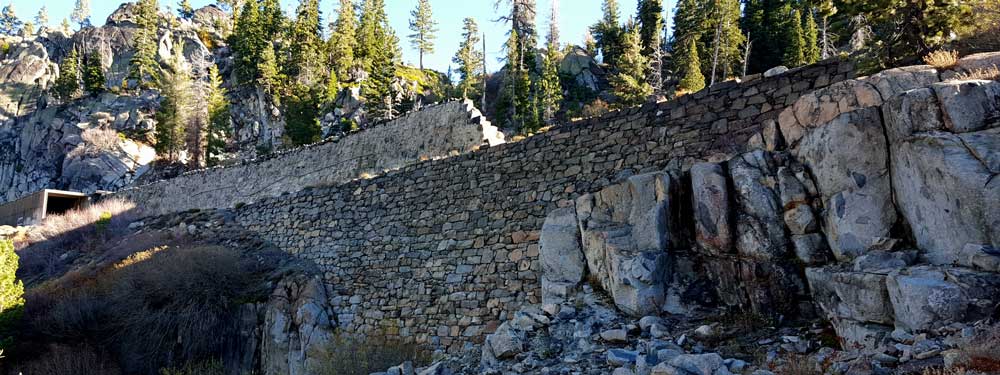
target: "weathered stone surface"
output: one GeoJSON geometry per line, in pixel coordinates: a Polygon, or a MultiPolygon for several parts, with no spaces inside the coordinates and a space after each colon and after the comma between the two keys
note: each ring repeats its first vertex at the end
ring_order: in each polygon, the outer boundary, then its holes
{"type": "Polygon", "coordinates": [[[865,81],[873,85],[879,92],[883,100],[887,100],[901,93],[914,89],[923,88],[940,81],[939,75],[936,69],[927,65],[918,65],[891,69],[877,73],[865,79],[865,81]]]}
{"type": "Polygon", "coordinates": [[[733,252],[733,234],[731,229],[729,200],[730,194],[725,172],[721,164],[711,163],[699,163],[691,168],[692,202],[694,214],[696,241],[700,248],[712,254],[727,254],[733,252]]]}
{"type": "Polygon", "coordinates": [[[542,267],[542,298],[545,303],[559,303],[566,297],[564,284],[572,290],[578,283],[582,281],[586,271],[586,264],[580,243],[580,232],[574,208],[562,208],[550,212],[543,225],[539,241],[539,256],[542,267]]]}
{"type": "Polygon", "coordinates": [[[628,314],[640,316],[655,312],[664,300],[664,292],[667,262],[670,178],[666,173],[659,172],[630,177],[627,182],[609,186],[594,194],[584,195],[577,199],[576,208],[583,238],[582,243],[590,274],[610,293],[617,306],[628,314]]]}
{"type": "Polygon", "coordinates": [[[813,266],[823,264],[829,261],[831,257],[829,251],[826,241],[822,234],[815,233],[800,235],[793,235],[792,240],[796,256],[801,261],[806,265],[813,266]]]}
{"type": "Polygon", "coordinates": [[[875,323],[888,325],[893,323],[893,312],[886,286],[886,276],[881,274],[845,271],[836,271],[823,268],[806,268],[806,276],[816,302],[832,321],[847,319],[855,321],[875,323]]]}
{"type": "Polygon", "coordinates": [[[505,322],[499,326],[495,332],[487,336],[483,351],[483,359],[487,362],[513,357],[515,355],[524,351],[524,333],[514,329],[505,322]]]}
{"type": "Polygon", "coordinates": [[[935,325],[942,326],[950,322],[963,320],[970,301],[961,287],[947,280],[944,273],[936,270],[914,269],[905,273],[895,272],[889,276],[887,285],[895,315],[897,327],[910,331],[918,331],[931,328],[935,325]]]}
{"type": "Polygon", "coordinates": [[[994,177],[1000,172],[1000,128],[982,131],[957,135],[946,133],[928,133],[917,136],[893,146],[893,175],[895,195],[900,211],[910,226],[917,244],[921,249],[927,252],[926,257],[934,264],[950,264],[955,262],[960,251],[967,243],[1000,245],[1000,181],[994,177]]]}
{"type": "Polygon", "coordinates": [[[810,233],[816,231],[818,228],[818,223],[810,205],[804,204],[800,204],[789,210],[784,213],[784,221],[792,235],[800,235],[810,233]]]}
{"type": "Polygon", "coordinates": [[[953,81],[938,83],[931,86],[940,104],[945,128],[953,133],[963,133],[992,128],[1000,126],[1000,81],[953,81]]]}
{"type": "Polygon", "coordinates": [[[307,280],[285,279],[277,286],[266,307],[260,360],[263,371],[268,374],[297,375],[305,375],[315,373],[327,365],[322,359],[331,357],[329,350],[333,349],[334,331],[335,322],[331,318],[327,310],[327,295],[321,278],[315,277],[307,280]]]}
{"type": "Polygon", "coordinates": [[[868,271],[885,272],[906,267],[914,264],[917,260],[918,255],[916,251],[900,251],[896,252],[880,251],[872,251],[854,259],[853,264],[854,271],[861,272],[868,271]]]}
{"type": "Polygon", "coordinates": [[[738,210],[736,248],[739,254],[761,260],[772,260],[784,256],[787,252],[787,242],[782,221],[782,209],[775,188],[777,184],[775,173],[775,166],[770,154],[764,151],[758,150],[741,155],[729,161],[729,171],[732,177],[738,210]]]}
{"type": "Polygon", "coordinates": [[[818,127],[803,137],[800,145],[794,152],[799,159],[813,173],[827,211],[825,229],[833,253],[839,260],[850,259],[867,251],[878,237],[890,237],[889,233],[896,220],[896,210],[893,206],[888,164],[889,155],[878,109],[869,108],[843,114],[831,121],[818,127]]]}
{"type": "Polygon", "coordinates": [[[802,138],[808,133],[810,129],[832,121],[842,114],[860,109],[882,105],[882,98],[875,86],[862,80],[849,80],[831,85],[800,97],[791,108],[786,109],[779,115],[779,126],[786,142],[791,147],[795,147],[802,138]]]}

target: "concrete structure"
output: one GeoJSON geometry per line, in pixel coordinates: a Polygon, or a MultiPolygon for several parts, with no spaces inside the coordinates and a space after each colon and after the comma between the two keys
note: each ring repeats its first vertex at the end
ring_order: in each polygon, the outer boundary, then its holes
{"type": "Polygon", "coordinates": [[[0,206],[0,225],[32,225],[40,222],[50,214],[59,214],[86,205],[89,201],[88,195],[79,192],[45,189],[0,206]]]}

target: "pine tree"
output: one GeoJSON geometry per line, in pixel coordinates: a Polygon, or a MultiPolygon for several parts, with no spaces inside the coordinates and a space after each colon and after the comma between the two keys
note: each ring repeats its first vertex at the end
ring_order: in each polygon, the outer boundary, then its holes
{"type": "Polygon", "coordinates": [[[422,71],[424,68],[424,55],[429,54],[434,52],[434,46],[435,34],[438,30],[436,27],[437,22],[433,19],[432,11],[429,0],[419,0],[416,8],[411,11],[411,19],[409,23],[410,30],[414,32],[409,37],[414,48],[418,50],[419,56],[419,66],[422,71]]]}
{"type": "Polygon", "coordinates": [[[622,31],[619,22],[619,10],[617,0],[604,0],[602,8],[603,14],[602,19],[596,24],[590,27],[590,31],[595,39],[603,57],[603,63],[614,66],[615,59],[620,52],[622,31]]]}
{"type": "Polygon", "coordinates": [[[79,94],[80,87],[79,57],[76,49],[72,49],[68,55],[63,60],[59,66],[59,76],[56,80],[53,87],[55,96],[64,102],[72,100],[79,94]]]}
{"type": "Polygon", "coordinates": [[[803,62],[805,64],[810,64],[819,60],[821,53],[818,43],[818,28],[811,10],[805,10],[803,15],[805,19],[803,24],[804,42],[804,48],[803,53],[804,57],[803,62]]]}
{"type": "Polygon", "coordinates": [[[22,21],[17,17],[13,3],[8,5],[4,6],[0,12],[0,34],[12,35],[16,35],[22,26],[22,21]]]}
{"type": "MultiPolygon", "coordinates": [[[[281,5],[279,0],[262,0],[260,12],[260,16],[261,28],[265,36],[266,40],[272,41],[285,31],[285,26],[287,21],[281,9],[281,5]]],[[[315,11],[318,15],[318,4],[315,11]]]]}
{"type": "Polygon", "coordinates": [[[641,27],[640,31],[642,51],[643,55],[650,56],[662,46],[660,46],[661,40],[660,35],[663,25],[663,20],[662,16],[663,10],[662,0],[640,0],[638,4],[638,17],[641,27]]]}
{"type": "Polygon", "coordinates": [[[44,4],[39,10],[35,18],[35,22],[40,28],[48,26],[49,22],[47,7],[44,4]]]}
{"type": "Polygon", "coordinates": [[[321,132],[321,128],[319,120],[320,102],[314,90],[304,85],[295,85],[291,90],[285,101],[285,109],[284,114],[287,134],[294,145],[303,145],[313,143],[320,139],[321,132]]]}
{"type": "Polygon", "coordinates": [[[589,29],[585,31],[583,40],[584,48],[591,57],[596,57],[599,48],[597,42],[592,33],[593,32],[589,29]]]}
{"type": "Polygon", "coordinates": [[[542,120],[547,123],[551,122],[560,108],[559,107],[562,100],[562,89],[559,74],[559,65],[562,58],[560,54],[558,40],[558,20],[555,15],[557,11],[553,10],[550,20],[550,30],[548,38],[548,43],[546,47],[546,52],[542,57],[542,70],[539,82],[538,94],[541,111],[542,120]]]}
{"type": "Polygon", "coordinates": [[[77,0],[74,8],[69,18],[74,22],[78,23],[81,29],[87,27],[91,26],[90,19],[90,13],[89,0],[77,0]]]}
{"type": "Polygon", "coordinates": [[[745,37],[740,28],[740,5],[739,0],[713,0],[705,10],[707,17],[703,22],[704,28],[698,51],[701,56],[710,56],[702,61],[702,71],[712,72],[708,80],[712,83],[724,80],[733,72],[741,69],[741,50],[745,37]]]}
{"type": "MultiPolygon", "coordinates": [[[[696,76],[704,78],[701,73],[701,61],[697,59],[699,45],[702,35],[705,31],[704,23],[705,11],[696,0],[679,0],[674,17],[673,28],[673,71],[680,77],[696,76]],[[687,73],[694,65],[698,65],[698,72],[687,73]],[[697,61],[689,61],[694,57],[697,61]],[[691,47],[695,51],[688,51],[691,47]]],[[[690,89],[692,82],[689,81],[687,85],[681,83],[681,90],[690,89]]],[[[698,87],[705,86],[703,81],[698,87]]]]}
{"type": "Polygon", "coordinates": [[[31,21],[25,21],[23,25],[22,29],[25,34],[28,35],[34,35],[35,33],[35,26],[33,22],[31,21]]]}
{"type": "Polygon", "coordinates": [[[24,302],[23,296],[24,292],[23,282],[17,279],[16,274],[19,263],[19,259],[11,240],[0,240],[0,314],[8,313],[23,306],[24,302]]]}
{"type": "Polygon", "coordinates": [[[696,44],[695,38],[689,38],[688,45],[685,49],[686,56],[682,59],[687,65],[684,70],[684,74],[679,84],[678,88],[683,91],[691,92],[695,92],[699,91],[705,87],[705,78],[702,74],[700,68],[700,61],[696,44]]]}
{"type": "Polygon", "coordinates": [[[159,65],[156,59],[158,47],[157,36],[158,20],[158,9],[157,0],[139,0],[138,7],[137,22],[138,26],[134,38],[134,43],[136,51],[129,63],[129,78],[136,80],[138,87],[148,87],[157,80],[159,72],[159,65]]]}
{"type": "Polygon", "coordinates": [[[617,73],[612,76],[611,82],[614,93],[618,99],[621,106],[626,107],[641,104],[652,94],[653,90],[646,80],[646,72],[648,65],[647,58],[642,54],[641,35],[640,28],[630,21],[631,25],[623,36],[621,54],[617,62],[615,69],[617,73]]]}
{"type": "Polygon", "coordinates": [[[300,0],[296,18],[292,26],[288,61],[284,66],[286,75],[300,84],[311,87],[326,83],[326,77],[323,71],[323,53],[322,32],[320,21],[319,0],[300,0]]]}
{"type": "Polygon", "coordinates": [[[244,0],[217,0],[217,3],[225,10],[229,11],[231,19],[235,21],[238,20],[239,16],[244,5],[244,0]]]}
{"type": "Polygon", "coordinates": [[[265,92],[271,94],[272,100],[276,105],[280,104],[280,91],[281,85],[284,79],[273,44],[268,42],[265,45],[260,57],[259,65],[256,67],[259,71],[259,78],[256,79],[257,84],[264,88],[265,92]]]}
{"type": "Polygon", "coordinates": [[[185,132],[189,125],[189,121],[193,112],[192,97],[192,81],[189,69],[179,51],[172,58],[170,71],[165,71],[159,77],[159,84],[162,98],[159,109],[156,113],[157,123],[154,134],[156,142],[154,148],[160,156],[171,161],[176,161],[185,147],[185,132]]]}
{"type": "Polygon", "coordinates": [[[105,78],[102,60],[100,56],[97,52],[93,52],[84,59],[83,76],[84,89],[88,94],[95,96],[105,91],[105,78]]]}
{"type": "Polygon", "coordinates": [[[357,46],[356,31],[356,22],[353,4],[351,0],[340,0],[340,5],[337,20],[330,25],[331,33],[328,50],[330,55],[329,60],[329,64],[332,68],[332,75],[342,81],[348,80],[350,70],[354,64],[354,50],[357,46]]]}
{"type": "Polygon", "coordinates": [[[224,153],[228,142],[232,135],[230,107],[229,101],[226,97],[226,91],[222,86],[223,82],[218,70],[217,66],[213,64],[209,68],[209,79],[206,100],[208,116],[208,127],[206,147],[206,160],[209,166],[217,165],[221,161],[221,157],[224,153]]]}
{"type": "Polygon", "coordinates": [[[60,26],[61,31],[67,34],[71,33],[71,26],[68,19],[64,18],[61,23],[60,26]]]}
{"type": "Polygon", "coordinates": [[[355,58],[359,60],[369,76],[362,84],[362,94],[367,100],[368,108],[374,119],[379,120],[388,120],[394,117],[396,110],[396,104],[393,99],[392,81],[395,77],[399,49],[398,40],[391,27],[388,23],[384,0],[365,0],[362,7],[361,21],[358,30],[358,47],[355,52],[355,58]]]}
{"type": "Polygon", "coordinates": [[[234,66],[238,80],[244,84],[255,82],[259,78],[258,63],[266,45],[272,44],[265,35],[260,16],[260,3],[256,0],[247,0],[239,15],[234,32],[231,36],[231,43],[234,55],[234,66]]]}
{"type": "Polygon", "coordinates": [[[792,10],[788,13],[789,17],[788,27],[786,33],[786,46],[783,59],[783,64],[790,67],[798,66],[803,64],[805,59],[804,56],[805,42],[801,20],[798,10],[792,10]]]}
{"type": "Polygon", "coordinates": [[[476,97],[472,94],[477,91],[478,83],[483,75],[482,67],[484,56],[479,46],[481,42],[478,25],[473,18],[465,18],[464,21],[462,40],[459,50],[453,58],[453,62],[459,65],[458,70],[461,79],[458,88],[463,98],[476,97]]]}
{"type": "Polygon", "coordinates": [[[182,0],[178,5],[178,14],[180,18],[187,19],[192,19],[194,15],[194,10],[190,4],[189,0],[182,0]]]}

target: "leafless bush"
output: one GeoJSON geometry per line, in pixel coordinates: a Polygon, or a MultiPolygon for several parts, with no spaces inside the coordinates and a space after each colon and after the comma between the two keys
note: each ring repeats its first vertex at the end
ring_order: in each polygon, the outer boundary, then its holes
{"type": "Polygon", "coordinates": [[[321,374],[326,375],[367,375],[374,372],[380,372],[407,361],[411,361],[416,365],[425,365],[430,363],[432,359],[431,353],[425,349],[413,343],[406,343],[397,339],[389,338],[379,333],[374,333],[364,337],[357,337],[345,335],[338,335],[334,342],[334,348],[329,349],[330,358],[323,358],[328,367],[322,369],[321,374]]]}
{"type": "Polygon", "coordinates": [[[608,103],[600,99],[597,99],[592,102],[584,106],[581,111],[581,116],[585,118],[601,116],[610,111],[608,103]]]}
{"type": "Polygon", "coordinates": [[[958,51],[950,51],[940,50],[932,52],[923,58],[925,63],[939,69],[950,69],[957,65],[958,61],[958,51]]]}
{"type": "Polygon", "coordinates": [[[57,345],[48,350],[44,355],[17,368],[18,372],[25,374],[38,375],[90,374],[95,375],[114,375],[121,374],[120,370],[110,362],[104,354],[85,346],[72,347],[57,345]]]}
{"type": "Polygon", "coordinates": [[[85,156],[91,157],[99,155],[106,152],[114,152],[118,150],[118,146],[122,139],[117,132],[112,129],[96,128],[84,130],[81,134],[83,142],[67,155],[71,158],[85,156]]]}
{"type": "Polygon", "coordinates": [[[794,354],[789,353],[783,357],[783,365],[779,367],[777,373],[785,375],[823,375],[819,365],[810,356],[794,354]]]}

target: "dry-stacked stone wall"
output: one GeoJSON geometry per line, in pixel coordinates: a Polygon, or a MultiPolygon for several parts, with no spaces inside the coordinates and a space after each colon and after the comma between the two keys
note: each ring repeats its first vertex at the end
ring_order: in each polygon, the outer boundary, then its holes
{"type": "Polygon", "coordinates": [[[363,131],[284,152],[262,160],[237,165],[194,171],[181,176],[118,192],[117,195],[140,203],[139,207],[145,215],[163,214],[191,209],[226,208],[253,202],[261,198],[297,191],[309,186],[340,184],[360,177],[379,174],[424,160],[446,157],[472,151],[485,144],[494,145],[504,142],[503,135],[483,117],[470,101],[452,101],[435,105],[363,131]]]}
{"type": "Polygon", "coordinates": [[[854,77],[851,63],[833,59],[771,77],[759,77],[740,83],[725,83],[679,99],[610,113],[602,117],[565,124],[519,142],[505,144],[449,158],[411,165],[381,176],[264,199],[236,210],[240,223],[286,251],[316,262],[323,270],[338,324],[352,332],[381,332],[459,350],[466,342],[477,342],[522,305],[540,302],[538,233],[549,210],[572,205],[575,197],[610,185],[625,174],[663,169],[672,163],[683,168],[718,154],[732,155],[739,152],[786,108],[803,94],[854,77]]]}

